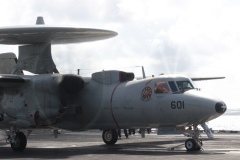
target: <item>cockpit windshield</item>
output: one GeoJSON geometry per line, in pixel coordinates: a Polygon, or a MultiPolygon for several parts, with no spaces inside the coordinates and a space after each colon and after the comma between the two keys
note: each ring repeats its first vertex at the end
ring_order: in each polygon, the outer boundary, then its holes
{"type": "Polygon", "coordinates": [[[191,82],[186,80],[187,81],[176,81],[177,85],[179,89],[180,90],[193,89],[194,89],[194,87],[191,82]]]}
{"type": "Polygon", "coordinates": [[[157,82],[156,81],[155,86],[154,92],[157,93],[168,93],[170,90],[167,84],[167,82],[157,82]]]}

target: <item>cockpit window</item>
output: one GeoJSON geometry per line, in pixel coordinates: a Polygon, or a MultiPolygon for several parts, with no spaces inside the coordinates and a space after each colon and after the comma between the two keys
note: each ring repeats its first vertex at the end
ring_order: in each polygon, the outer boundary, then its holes
{"type": "Polygon", "coordinates": [[[192,89],[194,88],[190,81],[178,81],[176,82],[179,89],[179,90],[192,89]]]}
{"type": "Polygon", "coordinates": [[[155,84],[155,93],[168,93],[169,92],[169,88],[166,82],[158,82],[156,83],[155,84]]]}
{"type": "Polygon", "coordinates": [[[174,81],[168,81],[168,83],[172,91],[173,92],[177,92],[178,90],[176,85],[174,81]]]}

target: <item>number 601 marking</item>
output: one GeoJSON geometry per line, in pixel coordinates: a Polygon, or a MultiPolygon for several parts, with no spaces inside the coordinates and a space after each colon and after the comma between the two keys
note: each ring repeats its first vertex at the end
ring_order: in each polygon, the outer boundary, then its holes
{"type": "Polygon", "coordinates": [[[171,104],[171,108],[174,109],[184,109],[184,101],[172,101],[171,104]]]}

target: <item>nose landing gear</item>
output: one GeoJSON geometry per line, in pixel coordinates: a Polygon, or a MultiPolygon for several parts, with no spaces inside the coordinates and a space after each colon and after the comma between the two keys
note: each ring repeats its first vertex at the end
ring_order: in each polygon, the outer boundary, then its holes
{"type": "Polygon", "coordinates": [[[194,125],[193,128],[193,130],[185,130],[185,132],[189,133],[192,138],[187,139],[185,142],[185,147],[187,150],[188,151],[195,151],[204,150],[202,146],[203,145],[201,140],[199,139],[200,133],[197,127],[197,125],[194,125]]]}
{"type": "Polygon", "coordinates": [[[185,143],[185,148],[189,151],[200,151],[198,150],[203,149],[202,146],[202,141],[199,139],[195,140],[197,139],[190,138],[186,140],[185,143]]]}

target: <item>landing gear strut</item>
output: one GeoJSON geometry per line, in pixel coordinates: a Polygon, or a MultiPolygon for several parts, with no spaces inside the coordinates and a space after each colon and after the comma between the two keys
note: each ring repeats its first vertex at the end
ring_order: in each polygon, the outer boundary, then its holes
{"type": "Polygon", "coordinates": [[[112,145],[116,143],[118,138],[118,135],[116,130],[114,129],[112,130],[104,130],[102,134],[102,138],[104,142],[108,145],[112,145]]]}
{"type": "Polygon", "coordinates": [[[197,127],[197,125],[194,125],[193,128],[193,130],[190,134],[190,135],[192,138],[187,139],[185,142],[185,148],[189,151],[199,151],[201,148],[203,151],[202,145],[202,141],[199,139],[200,133],[197,127]]]}
{"type": "Polygon", "coordinates": [[[16,130],[15,127],[11,126],[10,128],[10,132],[7,139],[7,142],[10,143],[11,147],[14,151],[23,151],[26,147],[27,143],[27,139],[24,133],[16,130]]]}

